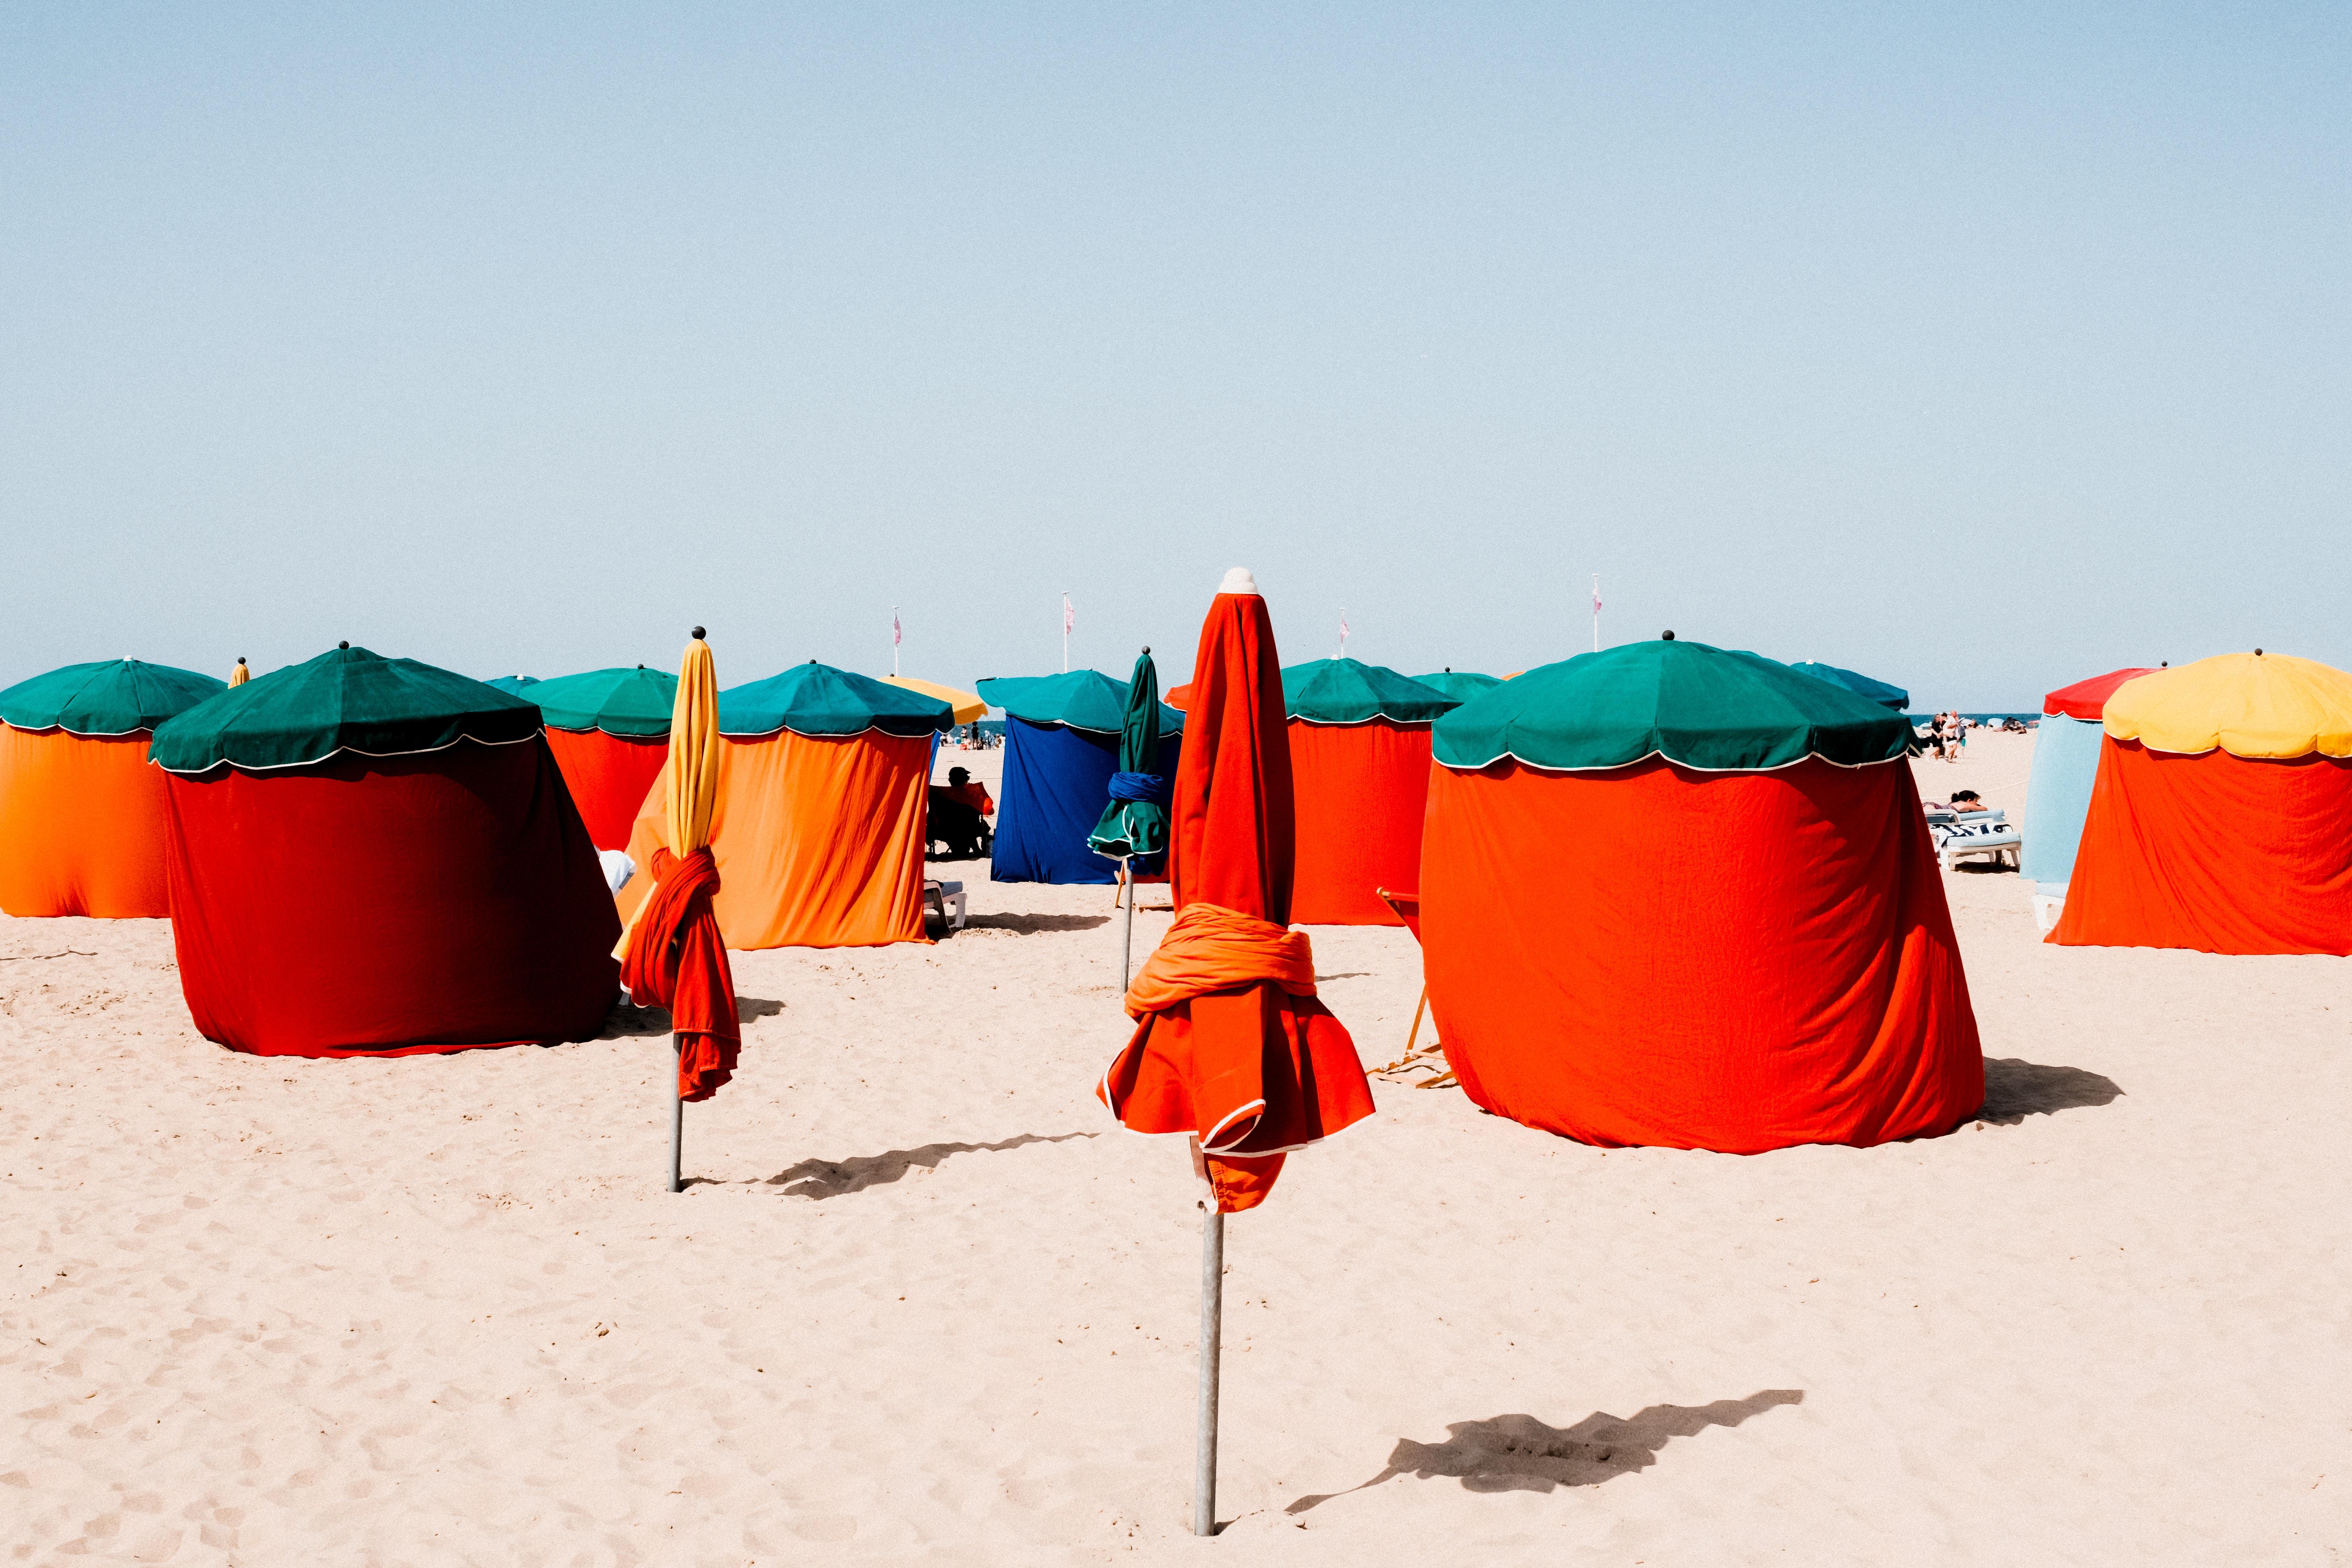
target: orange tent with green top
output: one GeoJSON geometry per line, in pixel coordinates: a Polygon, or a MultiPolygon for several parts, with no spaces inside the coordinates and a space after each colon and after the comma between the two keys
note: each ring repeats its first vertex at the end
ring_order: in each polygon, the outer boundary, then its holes
{"type": "Polygon", "coordinates": [[[164,781],[148,763],[152,728],[226,689],[224,681],[200,673],[128,658],[68,666],[0,691],[0,910],[16,917],[164,918],[170,913],[164,852],[164,781]]]}
{"type": "Polygon", "coordinates": [[[2170,947],[2231,954],[2352,953],[2352,675],[2315,661],[2255,650],[2142,674],[2120,685],[2105,701],[2100,758],[2063,912],[2048,941],[2062,945],[2170,947]]]}
{"type": "MultiPolygon", "coordinates": [[[[813,661],[769,679],[724,690],[719,697],[719,757],[709,844],[719,881],[710,903],[728,949],[861,946],[923,941],[922,895],[929,780],[937,736],[953,724],[949,702],[813,661]]],[[[668,848],[664,767],[632,829],[627,852],[640,868],[652,866],[655,848],[668,848]]],[[[625,917],[646,895],[650,879],[638,877],[621,890],[625,917]]]]}

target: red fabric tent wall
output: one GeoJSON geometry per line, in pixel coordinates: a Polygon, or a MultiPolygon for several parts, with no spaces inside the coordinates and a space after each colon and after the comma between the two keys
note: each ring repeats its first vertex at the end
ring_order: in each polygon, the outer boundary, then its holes
{"type": "Polygon", "coordinates": [[[634,823],[667,757],[667,737],[615,736],[598,730],[573,731],[550,727],[545,731],[547,742],[594,845],[600,849],[626,850],[634,823]]]}
{"type": "Polygon", "coordinates": [[[1984,1078],[1978,1034],[1942,886],[1907,762],[1843,769],[1815,759],[1769,773],[1706,773],[1654,759],[1601,773],[1546,773],[1505,759],[1475,774],[1434,769],[1421,880],[1423,956],[1433,1013],[1444,1022],[1444,1052],[1472,1100],[1496,1113],[1589,1142],[1751,1152],[1811,1142],[1864,1145],[1949,1131],[1981,1107],[1984,1078]]]}
{"type": "Polygon", "coordinates": [[[121,736],[79,736],[59,729],[26,731],[0,722],[0,910],[17,917],[164,918],[170,913],[164,868],[164,776],[147,763],[150,734],[142,731],[121,736]]]}
{"type": "Polygon", "coordinates": [[[2243,759],[2219,750],[2193,756],[2163,752],[2110,737],[2105,740],[2063,910],[2048,941],[2061,944],[2184,948],[2229,954],[2313,953],[2352,954],[2352,763],[2315,754],[2291,760],[2243,759]]]}
{"type": "Polygon", "coordinates": [[[617,993],[619,922],[593,850],[548,749],[537,742],[493,746],[468,742],[423,754],[374,759],[346,752],[306,768],[251,774],[224,765],[202,775],[167,775],[168,855],[175,942],[184,994],[200,1032],[227,1047],[264,1056],[395,1055],[595,1037],[617,993]]]}
{"type": "Polygon", "coordinates": [[[1377,896],[1376,889],[1412,889],[1419,880],[1423,822],[1431,772],[1432,727],[1377,718],[1357,725],[1326,725],[1293,719],[1286,724],[1294,780],[1296,855],[1290,920],[1298,924],[1397,925],[1397,917],[1377,896]]]}

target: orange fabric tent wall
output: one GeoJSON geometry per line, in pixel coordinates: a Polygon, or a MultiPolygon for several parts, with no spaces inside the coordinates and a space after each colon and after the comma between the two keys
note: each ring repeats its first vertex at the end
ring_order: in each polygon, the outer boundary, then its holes
{"type": "Polygon", "coordinates": [[[667,737],[615,736],[598,730],[573,731],[549,727],[543,733],[594,844],[601,849],[625,849],[651,785],[667,762],[667,737]]]}
{"type": "Polygon", "coordinates": [[[2105,740],[2063,910],[2048,941],[2060,944],[2184,948],[2225,954],[2352,953],[2352,762],[2314,754],[2290,760],[2241,758],[2221,750],[2192,755],[2157,752],[2110,737],[2105,740]]]}
{"type": "Polygon", "coordinates": [[[1529,1125],[1601,1145],[1659,1145],[1747,1153],[1811,1142],[1864,1145],[1951,1130],[1982,1105],[1984,1078],[1978,1034],[1940,879],[1906,762],[1843,769],[1813,758],[1773,772],[1707,773],[1654,759],[1605,772],[1546,773],[1504,759],[1475,773],[1433,769],[1421,882],[1424,971],[1448,1059],[1474,1102],[1529,1125]]]}
{"type": "Polygon", "coordinates": [[[1293,719],[1286,723],[1294,783],[1296,844],[1291,921],[1301,924],[1399,925],[1397,916],[1376,896],[1379,887],[1408,891],[1419,885],[1423,831],[1431,771],[1432,727],[1376,718],[1357,725],[1326,725],[1293,719]]]}
{"type": "MultiPolygon", "coordinates": [[[[710,843],[722,882],[712,906],[728,947],[740,950],[788,946],[834,947],[925,941],[921,898],[931,736],[897,737],[876,731],[843,737],[808,737],[783,731],[769,737],[723,738],[710,843]]],[[[665,776],[657,776],[632,832],[627,852],[641,868],[650,867],[653,849],[666,841],[665,776]]],[[[650,891],[652,879],[642,871],[622,891],[625,916],[650,891]]]]}
{"type": "Polygon", "coordinates": [[[165,918],[170,913],[164,853],[164,777],[148,763],[149,731],[116,736],[79,736],[60,729],[26,731],[0,722],[0,910],[17,917],[165,918]]]}

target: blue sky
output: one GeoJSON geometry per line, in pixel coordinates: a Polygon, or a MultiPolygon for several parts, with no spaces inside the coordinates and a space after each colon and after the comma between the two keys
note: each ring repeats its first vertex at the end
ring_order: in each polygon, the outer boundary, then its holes
{"type": "Polygon", "coordinates": [[[2352,10],[2317,6],[624,6],[17,7],[0,16],[0,680],[122,653],[214,670],[302,659],[342,638],[482,675],[669,660],[700,621],[730,685],[809,658],[887,674],[892,607],[905,618],[907,672],[958,683],[1057,667],[1062,592],[1077,605],[1074,661],[1119,673],[1146,641],[1181,679],[1205,601],[1230,563],[1255,569],[1288,660],[1329,654],[1344,608],[1356,656],[1402,668],[1517,669],[1590,647],[1589,578],[1602,576],[1605,639],[1680,636],[1866,669],[1938,706],[2003,708],[2096,670],[2261,645],[2351,666],[2352,278],[2352,10]]]}

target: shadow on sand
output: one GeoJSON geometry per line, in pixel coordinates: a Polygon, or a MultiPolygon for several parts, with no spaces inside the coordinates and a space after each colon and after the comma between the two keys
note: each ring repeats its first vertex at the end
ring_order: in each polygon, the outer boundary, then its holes
{"type": "Polygon", "coordinates": [[[1000,913],[971,915],[963,931],[1000,931],[1016,934],[1029,934],[1090,930],[1108,924],[1111,917],[1105,915],[1037,914],[1000,913]]]}
{"type": "Polygon", "coordinates": [[[2052,1114],[2063,1110],[2105,1106],[2124,1094],[2114,1081],[2102,1075],[2069,1067],[2036,1065],[2019,1058],[1985,1058],[1986,1098],[1977,1120],[1999,1125],[2016,1125],[2032,1114],[2052,1114]]]}
{"type": "Polygon", "coordinates": [[[1035,1143],[1052,1143],[1101,1136],[1096,1131],[1078,1131],[1058,1135],[1022,1135],[994,1143],[949,1142],[838,1161],[805,1160],[763,1181],[765,1184],[782,1186],[787,1194],[821,1201],[899,1180],[914,1168],[935,1169],[943,1160],[959,1153],[1007,1151],[1035,1143]]]}
{"type": "MultiPolygon", "coordinates": [[[[1449,1438],[1435,1445],[1401,1438],[1381,1472],[1349,1491],[1365,1490],[1406,1474],[1423,1479],[1450,1476],[1473,1492],[1550,1491],[1558,1488],[1599,1485],[1617,1476],[1647,1468],[1673,1438],[1695,1436],[1710,1426],[1735,1426],[1774,1407],[1801,1404],[1805,1394],[1801,1390],[1764,1390],[1744,1399],[1719,1401],[1702,1406],[1653,1405],[1626,1419],[1598,1411],[1566,1428],[1556,1428],[1523,1413],[1448,1425],[1449,1438]]],[[[1287,1505],[1286,1514],[1298,1515],[1348,1492],[1305,1496],[1287,1505]]]]}
{"type": "MultiPolygon", "coordinates": [[[[649,1037],[669,1034],[671,1026],[670,1015],[657,1005],[640,1008],[624,1000],[615,1002],[598,1037],[602,1039],[649,1037]]],[[[785,1006],[780,1000],[739,996],[737,1000],[738,1023],[748,1023],[755,1019],[781,1015],[785,1006]]]]}

